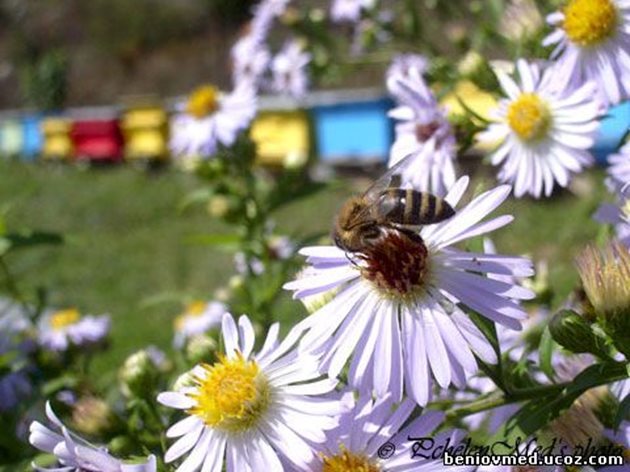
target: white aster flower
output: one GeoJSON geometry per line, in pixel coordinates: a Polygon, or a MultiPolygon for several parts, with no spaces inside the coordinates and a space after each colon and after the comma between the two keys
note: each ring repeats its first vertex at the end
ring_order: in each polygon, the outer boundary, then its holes
{"type": "Polygon", "coordinates": [[[396,139],[390,151],[389,167],[391,167],[409,155],[413,156],[402,171],[401,175],[403,184],[409,183],[415,190],[426,191],[442,196],[454,184],[456,176],[453,162],[456,155],[456,140],[445,110],[440,106],[422,77],[419,69],[413,67],[407,70],[407,75],[403,76],[396,73],[388,77],[388,87],[398,100],[401,105],[389,112],[389,116],[400,121],[396,126],[396,139]]]}
{"type": "MultiPolygon", "coordinates": [[[[454,447],[463,438],[463,431],[450,431],[432,435],[433,431],[444,421],[444,412],[432,411],[426,412],[413,420],[408,426],[401,430],[414,411],[415,403],[407,398],[397,406],[390,396],[374,400],[369,395],[361,397],[353,408],[340,417],[338,427],[326,433],[327,439],[321,447],[321,451],[316,463],[311,468],[311,472],[347,471],[384,472],[388,471],[405,472],[428,472],[436,470],[448,470],[442,463],[441,458],[431,459],[431,455],[438,447],[448,445],[454,447]],[[430,459],[413,456],[414,441],[422,441],[419,452],[430,459]],[[429,441],[433,441],[433,447],[428,447],[429,441]]],[[[469,467],[456,467],[463,472],[472,469],[469,467]]]]}
{"type": "Polygon", "coordinates": [[[111,321],[109,315],[105,315],[95,316],[91,315],[81,316],[78,310],[74,308],[54,311],[50,310],[43,314],[38,324],[38,339],[41,345],[48,349],[55,351],[66,351],[70,345],[80,346],[98,343],[104,339],[109,333],[111,321]]]}
{"type": "Polygon", "coordinates": [[[595,99],[595,83],[587,82],[576,88],[557,88],[557,69],[551,67],[541,72],[537,65],[520,60],[517,64],[519,84],[500,70],[495,71],[507,98],[500,101],[492,117],[497,121],[491,124],[486,131],[478,135],[479,141],[499,145],[491,156],[492,165],[501,165],[499,180],[513,184],[516,198],[528,194],[539,198],[543,193],[547,196],[551,195],[555,182],[563,187],[567,186],[573,173],[577,173],[594,162],[588,150],[593,144],[599,124],[598,119],[602,103],[595,99]]]}
{"type": "Polygon", "coordinates": [[[594,81],[598,86],[592,91],[599,94],[602,101],[608,105],[617,103],[630,96],[630,0],[568,0],[562,10],[547,16],[548,23],[557,26],[556,30],[544,39],[543,45],[557,45],[551,56],[556,62],[559,69],[557,79],[559,88],[577,88],[587,81],[594,81]]]}
{"type": "Polygon", "coordinates": [[[230,146],[234,143],[240,131],[246,129],[255,115],[257,106],[255,90],[249,84],[241,83],[231,93],[223,95],[214,87],[209,85],[200,87],[192,93],[186,106],[186,112],[180,113],[173,118],[171,129],[172,134],[170,145],[172,151],[176,156],[199,155],[206,158],[215,154],[219,145],[230,146]]]}
{"type": "Polygon", "coordinates": [[[94,446],[68,430],[54,413],[48,401],[46,407],[46,414],[56,432],[37,421],[31,422],[29,441],[33,446],[40,450],[54,455],[60,463],[61,467],[45,468],[32,464],[37,471],[47,472],[157,472],[155,456],[148,456],[146,463],[126,464],[110,455],[105,448],[94,446]]]}
{"type": "Polygon", "coordinates": [[[183,312],[174,319],[174,325],[175,331],[174,344],[176,348],[181,348],[189,338],[205,333],[212,328],[220,325],[223,315],[227,310],[226,305],[220,302],[214,301],[209,302],[197,300],[188,304],[183,312]]]}
{"type": "MultiPolygon", "coordinates": [[[[446,388],[451,382],[462,389],[467,379],[478,370],[473,352],[486,362],[496,363],[495,351],[462,308],[467,307],[495,322],[517,330],[527,313],[512,299],[532,298],[534,293],[519,286],[488,278],[485,274],[499,274],[525,277],[533,274],[531,262],[525,258],[465,252],[452,247],[458,242],[493,231],[511,222],[513,216],[503,215],[487,221],[482,221],[506,199],[511,187],[500,186],[477,197],[450,218],[438,224],[423,227],[417,236],[392,230],[384,232],[381,239],[362,253],[347,253],[334,246],[307,247],[301,250],[310,265],[300,278],[285,285],[298,299],[334,290],[338,291],[331,301],[300,323],[299,327],[309,330],[301,342],[303,346],[325,351],[322,368],[335,378],[352,355],[348,376],[351,385],[373,389],[379,397],[392,392],[394,401],[402,399],[403,387],[422,406],[429,401],[433,375],[439,386],[446,388]]],[[[445,198],[452,207],[456,207],[468,185],[468,177],[463,177],[456,183],[445,198]]]]}
{"type": "Polygon", "coordinates": [[[238,328],[230,314],[224,314],[222,330],[226,354],[213,365],[200,364],[191,371],[195,384],[177,391],[161,393],[158,397],[159,402],[169,407],[186,410],[187,416],[167,430],[167,436],[180,438],[166,451],[165,462],[172,462],[190,452],[177,470],[181,472],[208,471],[220,471],[225,463],[227,472],[282,471],[285,463],[289,470],[305,470],[314,457],[313,445],[325,441],[325,431],[337,425],[336,417],[345,409],[340,401],[320,396],[333,392],[337,382],[331,379],[315,380],[320,378],[317,357],[292,349],[302,332],[293,329],[282,343],[278,342],[279,324],[274,324],[270,329],[262,349],[256,355],[252,351],[255,342],[253,326],[246,316],[240,317],[238,328]]]}
{"type": "Polygon", "coordinates": [[[274,58],[271,65],[272,77],[271,87],[274,92],[288,94],[296,98],[303,98],[307,91],[309,82],[306,68],[311,60],[311,54],[305,51],[299,41],[293,40],[285,44],[283,48],[274,58]]]}

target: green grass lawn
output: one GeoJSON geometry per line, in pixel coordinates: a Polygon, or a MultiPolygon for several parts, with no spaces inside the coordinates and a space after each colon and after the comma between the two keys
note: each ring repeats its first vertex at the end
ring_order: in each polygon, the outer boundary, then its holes
{"type": "MultiPolygon", "coordinates": [[[[23,290],[28,292],[39,286],[47,287],[50,306],[76,306],[84,313],[111,313],[113,318],[112,349],[96,362],[95,369],[112,372],[131,351],[151,343],[166,348],[172,340],[172,319],[181,307],[175,302],[144,306],[143,301],[162,293],[180,293],[209,299],[216,288],[225,283],[233,273],[231,255],[186,242],[194,234],[219,232],[228,230],[212,220],[201,206],[182,213],[177,209],[186,193],[202,184],[194,177],[174,171],[146,174],[127,167],[81,170],[71,167],[57,167],[1,162],[0,167],[0,205],[10,205],[8,220],[11,229],[26,227],[62,232],[67,238],[67,244],[54,248],[47,247],[12,255],[9,262],[19,279],[23,290]]],[[[586,195],[581,198],[564,191],[552,199],[541,202],[527,199],[510,202],[502,208],[516,217],[515,223],[497,233],[495,243],[502,252],[524,254],[549,260],[552,287],[564,297],[577,282],[572,260],[581,246],[596,237],[600,226],[589,218],[604,195],[601,171],[594,171],[580,179],[579,186],[586,195]]],[[[367,180],[335,183],[330,189],[283,208],[277,215],[277,232],[297,235],[329,230],[333,215],[345,196],[366,184],[367,180]]],[[[300,304],[289,302],[287,297],[281,318],[301,317],[304,312],[300,304]]]]}

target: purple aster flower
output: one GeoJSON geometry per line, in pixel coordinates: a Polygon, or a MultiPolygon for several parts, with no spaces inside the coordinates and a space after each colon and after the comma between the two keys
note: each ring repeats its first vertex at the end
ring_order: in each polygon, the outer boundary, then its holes
{"type": "Polygon", "coordinates": [[[563,187],[567,186],[573,173],[581,172],[584,167],[592,165],[593,159],[588,150],[593,144],[599,124],[598,119],[601,109],[601,103],[595,99],[595,83],[586,81],[577,88],[558,88],[558,69],[551,67],[541,72],[537,65],[520,60],[517,64],[519,79],[518,83],[500,70],[496,70],[497,77],[508,98],[501,100],[493,118],[497,121],[477,136],[479,141],[498,146],[491,156],[492,165],[501,165],[499,180],[513,184],[516,198],[528,194],[538,198],[542,195],[550,196],[555,183],[563,187]]]}
{"type": "Polygon", "coordinates": [[[253,326],[246,316],[241,317],[237,326],[230,314],[224,314],[222,330],[225,352],[214,365],[200,364],[192,370],[192,384],[177,391],[161,393],[158,397],[160,404],[186,411],[186,417],[172,426],[166,433],[169,438],[180,438],[166,451],[165,462],[172,462],[189,453],[176,471],[221,470],[225,463],[227,472],[262,471],[303,470],[314,460],[313,444],[325,442],[325,431],[337,425],[337,416],[345,410],[344,404],[336,398],[328,397],[338,383],[332,379],[320,379],[318,358],[293,348],[302,332],[294,329],[282,343],[278,342],[279,324],[271,326],[261,350],[253,354],[255,339],[253,326]]]}
{"type": "Polygon", "coordinates": [[[304,51],[300,42],[295,40],[286,43],[283,48],[274,58],[271,65],[272,75],[273,73],[271,87],[274,92],[288,94],[296,98],[303,98],[307,91],[309,79],[306,68],[311,60],[311,54],[304,51]]]}
{"type": "Polygon", "coordinates": [[[601,204],[593,216],[595,220],[601,223],[614,225],[616,238],[626,247],[630,247],[630,195],[629,197],[630,188],[617,185],[613,185],[616,189],[616,203],[605,203],[601,204]]]}
{"type": "Polygon", "coordinates": [[[257,89],[263,76],[269,67],[271,59],[271,54],[263,36],[251,32],[240,38],[233,46],[231,52],[233,79],[234,84],[248,84],[253,90],[257,89]]]}
{"type": "Polygon", "coordinates": [[[409,53],[404,54],[399,54],[394,57],[387,71],[386,75],[388,78],[393,77],[399,77],[404,78],[408,77],[411,70],[416,70],[419,76],[423,76],[427,70],[429,65],[428,59],[424,55],[409,53]]]}
{"type": "Polygon", "coordinates": [[[254,16],[251,21],[251,34],[260,39],[263,40],[267,37],[275,19],[284,13],[291,0],[262,0],[254,9],[254,16]]]}
{"type": "Polygon", "coordinates": [[[391,167],[409,155],[413,156],[401,173],[403,184],[409,183],[415,190],[431,192],[442,197],[454,183],[456,178],[453,161],[456,155],[456,140],[444,109],[438,105],[437,101],[422,77],[419,69],[413,67],[407,70],[407,76],[395,74],[388,77],[388,88],[398,99],[400,106],[389,112],[389,116],[400,121],[396,126],[396,139],[390,151],[389,167],[391,167]]]}
{"type": "Polygon", "coordinates": [[[622,187],[630,183],[630,141],[620,148],[618,153],[608,156],[608,160],[609,166],[607,170],[608,174],[615,184],[622,187]]]}
{"type": "MultiPolygon", "coordinates": [[[[423,455],[430,455],[435,449],[448,443],[454,447],[463,437],[463,432],[455,430],[432,434],[444,420],[444,412],[428,411],[417,417],[406,427],[402,429],[403,425],[409,420],[414,410],[415,403],[407,398],[397,406],[390,395],[374,400],[368,395],[363,395],[353,408],[339,417],[339,426],[326,432],[326,442],[322,445],[318,459],[309,470],[313,472],[328,471],[367,471],[427,472],[435,470],[451,470],[443,465],[441,459],[424,459],[412,456],[414,441],[408,438],[424,438],[423,455]],[[433,447],[424,449],[428,445],[429,437],[433,442],[433,447]],[[390,457],[385,453],[388,449],[393,453],[390,457]]],[[[473,468],[464,467],[452,468],[464,472],[473,468]]]]}
{"type": "Polygon", "coordinates": [[[217,150],[219,145],[230,146],[234,143],[239,133],[248,127],[256,113],[257,104],[255,90],[249,85],[241,82],[231,93],[223,95],[214,87],[209,85],[201,87],[194,91],[185,107],[172,121],[171,131],[172,135],[170,145],[173,153],[178,156],[199,155],[206,158],[213,155],[217,150]]]}
{"type": "Polygon", "coordinates": [[[37,421],[31,422],[29,441],[35,448],[55,456],[60,464],[60,467],[50,468],[45,468],[32,464],[37,471],[47,472],[157,472],[155,456],[149,456],[146,462],[139,464],[126,464],[110,455],[105,448],[92,445],[68,430],[54,413],[48,401],[46,407],[46,415],[52,424],[53,430],[37,421]]]}
{"type": "Polygon", "coordinates": [[[557,44],[551,56],[556,62],[559,69],[556,79],[558,87],[573,89],[578,88],[587,81],[594,81],[596,85],[592,92],[598,94],[605,104],[615,104],[630,96],[630,0],[569,0],[563,8],[547,17],[547,22],[557,27],[555,31],[545,38],[543,45],[557,44]]]}
{"type": "Polygon", "coordinates": [[[109,315],[94,316],[92,315],[81,316],[78,310],[74,308],[54,311],[50,310],[43,314],[38,324],[38,338],[41,345],[46,348],[55,351],[66,351],[71,344],[78,346],[82,346],[91,344],[95,344],[101,341],[108,335],[110,328],[111,320],[109,315]]]}
{"type": "Polygon", "coordinates": [[[374,5],[376,0],[333,0],[330,13],[332,21],[339,23],[343,22],[356,23],[361,19],[362,10],[370,10],[374,5]]]}
{"type": "MultiPolygon", "coordinates": [[[[512,216],[504,215],[482,221],[506,199],[511,190],[510,186],[500,186],[476,197],[449,219],[437,224],[423,227],[415,237],[393,230],[386,232],[381,240],[363,253],[347,253],[334,246],[307,247],[300,251],[307,259],[309,266],[298,279],[285,285],[298,299],[337,290],[331,301],[300,323],[301,328],[309,330],[301,341],[302,346],[325,351],[322,368],[335,378],[352,356],[348,379],[353,386],[374,389],[379,397],[391,392],[395,401],[402,399],[403,387],[422,406],[429,401],[433,377],[444,389],[451,383],[462,389],[467,379],[478,370],[473,352],[486,362],[496,363],[496,355],[490,344],[462,309],[467,307],[498,323],[517,330],[527,313],[513,300],[533,298],[532,292],[519,286],[488,278],[486,273],[528,277],[533,274],[531,262],[524,258],[466,252],[452,247],[458,242],[494,231],[512,221],[512,216]]],[[[457,206],[468,185],[468,177],[463,177],[455,184],[444,199],[453,207],[457,206]]]]}

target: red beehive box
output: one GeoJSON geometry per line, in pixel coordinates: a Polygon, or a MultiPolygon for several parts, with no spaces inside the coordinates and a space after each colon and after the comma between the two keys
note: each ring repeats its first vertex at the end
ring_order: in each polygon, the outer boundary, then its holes
{"type": "Polygon", "coordinates": [[[71,136],[74,146],[76,158],[80,160],[95,161],[106,161],[117,162],[123,160],[123,137],[117,119],[92,119],[88,120],[78,120],[73,123],[71,131],[71,136]]]}

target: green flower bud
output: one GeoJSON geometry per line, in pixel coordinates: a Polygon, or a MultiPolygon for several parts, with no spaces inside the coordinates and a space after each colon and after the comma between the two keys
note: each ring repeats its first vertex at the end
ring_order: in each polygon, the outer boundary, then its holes
{"type": "Polygon", "coordinates": [[[159,373],[157,368],[150,356],[145,350],[141,350],[128,357],[125,362],[119,373],[119,378],[123,394],[128,397],[146,397],[151,395],[153,390],[156,385],[159,373]]]}
{"type": "Polygon", "coordinates": [[[195,364],[208,361],[213,358],[217,348],[217,344],[215,340],[208,336],[204,335],[196,335],[186,344],[186,357],[190,362],[195,364]]]}
{"type": "Polygon", "coordinates": [[[605,341],[594,332],[592,328],[585,320],[582,316],[570,310],[562,310],[554,315],[549,324],[549,330],[554,340],[561,346],[574,353],[593,353],[600,357],[609,357],[605,345],[605,341]]]}
{"type": "Polygon", "coordinates": [[[101,399],[91,396],[87,396],[79,399],[73,407],[72,414],[72,422],[77,430],[88,435],[95,436],[112,430],[116,422],[114,414],[107,403],[101,399]]]}

